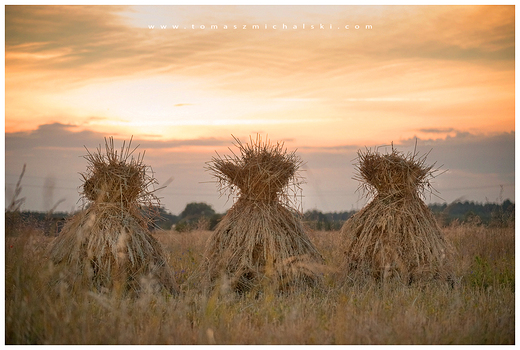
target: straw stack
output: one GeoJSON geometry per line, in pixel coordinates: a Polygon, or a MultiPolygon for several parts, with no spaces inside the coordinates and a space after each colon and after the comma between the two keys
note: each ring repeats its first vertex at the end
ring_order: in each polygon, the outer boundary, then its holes
{"type": "Polygon", "coordinates": [[[358,151],[357,173],[355,179],[361,182],[361,188],[367,196],[373,198],[371,202],[347,221],[340,232],[345,239],[345,272],[352,277],[370,275],[383,280],[391,277],[395,277],[406,283],[418,280],[445,279],[450,278],[450,257],[452,249],[444,238],[440,228],[432,213],[422,199],[426,191],[433,191],[430,181],[436,171],[433,167],[425,164],[426,156],[419,157],[416,151],[408,154],[401,153],[394,149],[393,144],[391,153],[384,154],[367,149],[358,151]]]}
{"type": "Polygon", "coordinates": [[[319,282],[319,272],[323,259],[317,250],[305,234],[301,220],[301,214],[293,208],[302,179],[297,172],[302,162],[295,152],[289,154],[282,143],[272,144],[263,141],[258,135],[256,140],[250,139],[250,144],[244,144],[234,138],[241,155],[214,157],[208,167],[216,179],[221,193],[236,194],[238,199],[220,222],[208,242],[200,270],[203,276],[203,280],[211,286],[225,281],[234,290],[240,292],[263,289],[268,286],[278,290],[294,289],[306,285],[313,285],[319,282]]]}
{"type": "Polygon", "coordinates": [[[169,266],[167,258],[159,243],[151,234],[148,228],[154,212],[159,206],[159,201],[152,190],[156,180],[150,175],[151,169],[143,163],[144,153],[134,158],[133,153],[137,147],[131,150],[131,140],[126,148],[124,142],[119,154],[114,148],[113,138],[105,139],[105,152],[99,147],[95,153],[89,153],[84,157],[88,163],[86,173],[82,174],[83,182],[81,195],[90,203],[87,208],[70,219],[52,244],[50,255],[54,263],[68,266],[65,281],[75,288],[86,288],[100,291],[116,289],[121,292],[135,294],[144,289],[157,291],[163,289],[174,294],[178,289],[169,266]]]}

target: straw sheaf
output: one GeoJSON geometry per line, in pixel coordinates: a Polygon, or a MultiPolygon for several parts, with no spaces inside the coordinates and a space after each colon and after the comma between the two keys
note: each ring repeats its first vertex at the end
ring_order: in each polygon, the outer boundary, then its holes
{"type": "Polygon", "coordinates": [[[282,290],[296,288],[309,284],[314,285],[320,281],[320,272],[323,272],[323,259],[305,233],[301,221],[301,215],[291,206],[295,201],[302,179],[297,172],[302,162],[294,152],[288,153],[281,142],[274,145],[263,141],[258,137],[249,144],[243,144],[235,137],[236,145],[240,151],[240,156],[224,157],[215,157],[208,167],[217,180],[221,193],[238,194],[238,199],[218,225],[209,240],[204,255],[205,259],[198,272],[209,287],[214,287],[221,281],[227,281],[235,291],[248,291],[267,287],[282,290]]]}
{"type": "Polygon", "coordinates": [[[224,279],[229,282],[232,289],[239,291],[248,291],[254,288],[262,288],[267,280],[270,287],[281,290],[285,290],[319,283],[321,279],[320,275],[324,270],[324,261],[320,254],[305,234],[299,215],[281,204],[276,202],[255,202],[245,199],[239,199],[218,225],[208,242],[204,256],[205,260],[201,268],[203,281],[212,286],[224,279]]]}
{"type": "Polygon", "coordinates": [[[378,196],[370,203],[346,222],[341,231],[345,239],[346,273],[352,277],[368,275],[381,279],[396,277],[405,282],[438,279],[446,280],[451,278],[453,249],[443,236],[440,227],[428,207],[418,198],[412,200],[408,199],[386,203],[378,196]]]}
{"type": "Polygon", "coordinates": [[[425,165],[427,155],[420,158],[416,152],[405,154],[401,153],[392,147],[392,152],[388,154],[382,154],[369,149],[358,151],[357,173],[354,179],[360,181],[362,189],[366,192],[372,195],[381,194],[388,196],[408,196],[416,194],[424,195],[425,190],[434,191],[430,184],[430,180],[435,177],[434,174],[439,169],[433,169],[435,164],[431,165],[425,165]]]}
{"type": "Polygon", "coordinates": [[[152,288],[157,290],[164,288],[171,293],[177,292],[177,286],[165,255],[159,243],[149,232],[147,228],[147,221],[141,217],[140,213],[122,209],[118,204],[106,203],[96,203],[86,210],[75,215],[64,227],[61,233],[54,242],[50,251],[50,255],[54,263],[59,264],[64,263],[68,265],[66,281],[76,288],[88,288],[93,287],[100,291],[113,289],[118,286],[128,292],[137,293],[144,289],[152,288]]]}
{"type": "Polygon", "coordinates": [[[390,155],[368,150],[358,152],[357,174],[355,178],[359,180],[365,193],[374,197],[370,203],[344,223],[341,231],[345,239],[345,271],[350,277],[370,275],[382,279],[396,277],[405,282],[434,279],[432,278],[450,279],[453,249],[444,238],[441,230],[433,215],[421,198],[426,190],[433,191],[430,181],[434,176],[433,166],[425,165],[426,156],[419,157],[415,151],[406,155],[392,148],[390,155]]]}
{"type": "Polygon", "coordinates": [[[77,214],[69,220],[51,246],[50,255],[55,263],[68,265],[65,280],[75,288],[94,288],[100,291],[107,290],[136,293],[144,290],[164,288],[172,293],[177,292],[177,286],[161,246],[148,230],[148,226],[160,204],[151,187],[156,183],[155,179],[147,173],[147,167],[143,163],[144,153],[135,159],[132,155],[137,147],[131,150],[131,139],[126,148],[124,142],[119,154],[114,148],[113,138],[105,139],[105,154],[99,146],[96,152],[88,154],[85,158],[88,162],[87,171],[83,176],[84,181],[82,195],[90,201],[88,208],[77,214]]]}
{"type": "Polygon", "coordinates": [[[96,152],[90,153],[87,148],[88,154],[84,157],[87,161],[87,172],[81,174],[84,181],[81,194],[87,199],[92,202],[117,203],[126,207],[132,204],[141,205],[152,206],[158,202],[155,196],[153,186],[158,182],[147,172],[152,172],[150,168],[143,164],[144,154],[139,154],[134,159],[133,154],[138,146],[132,150],[131,147],[132,138],[126,148],[124,141],[120,153],[114,147],[113,138],[108,139],[110,140],[105,139],[105,150],[104,154],[100,145],[96,152]]]}
{"type": "Polygon", "coordinates": [[[221,193],[236,194],[242,198],[261,201],[281,201],[290,203],[298,191],[303,181],[299,175],[298,170],[302,163],[301,159],[294,152],[288,153],[283,143],[272,144],[268,141],[264,143],[258,135],[256,140],[250,139],[250,144],[244,144],[234,137],[241,155],[235,155],[231,149],[233,156],[214,157],[207,167],[212,173],[216,179],[221,193]]]}

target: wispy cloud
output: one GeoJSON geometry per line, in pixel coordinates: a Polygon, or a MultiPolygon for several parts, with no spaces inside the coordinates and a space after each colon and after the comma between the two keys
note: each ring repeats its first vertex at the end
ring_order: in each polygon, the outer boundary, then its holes
{"type": "Polygon", "coordinates": [[[423,133],[427,133],[442,134],[451,133],[457,131],[453,128],[422,128],[417,131],[419,131],[423,133]]]}
{"type": "Polygon", "coordinates": [[[97,124],[133,127],[139,127],[170,126],[212,126],[247,125],[290,125],[314,123],[320,123],[338,121],[342,119],[336,118],[306,118],[284,119],[264,119],[260,118],[250,119],[225,119],[221,118],[217,119],[211,119],[200,118],[196,119],[189,119],[152,121],[121,121],[109,120],[101,121],[97,124]]]}
{"type": "Polygon", "coordinates": [[[340,151],[344,152],[345,151],[351,152],[352,151],[356,151],[364,146],[356,145],[337,145],[335,146],[300,146],[299,149],[302,150],[312,152],[319,152],[340,151]]]}
{"type": "Polygon", "coordinates": [[[345,101],[352,102],[359,102],[357,101],[366,102],[400,102],[417,101],[428,102],[432,100],[431,98],[418,98],[396,97],[368,97],[366,98],[348,98],[344,99],[345,101]]]}
{"type": "MultiPolygon", "coordinates": [[[[103,142],[104,137],[112,136],[117,139],[126,139],[130,137],[126,135],[111,134],[94,132],[86,130],[81,130],[75,125],[55,123],[54,124],[40,125],[36,130],[28,132],[5,133],[6,143],[6,153],[10,154],[16,151],[41,148],[60,150],[58,149],[68,150],[75,148],[79,150],[94,148],[103,142]]],[[[228,140],[223,138],[217,138],[213,137],[181,140],[170,140],[166,141],[160,140],[153,141],[147,140],[140,140],[138,136],[133,142],[141,144],[147,148],[162,148],[169,149],[188,146],[203,146],[212,147],[225,145],[228,140]]]]}
{"type": "MultiPolygon", "coordinates": [[[[434,139],[418,139],[422,151],[425,152],[432,150],[430,154],[432,159],[441,159],[447,168],[452,169],[457,169],[473,173],[485,174],[500,173],[514,178],[515,168],[515,132],[487,134],[474,134],[466,132],[456,132],[455,135],[448,135],[444,138],[434,139]]],[[[399,141],[400,144],[407,147],[413,147],[417,139],[413,138],[399,141]]]]}
{"type": "MultiPolygon", "coordinates": [[[[492,135],[457,133],[444,139],[414,139],[393,140],[397,149],[404,152],[413,151],[417,142],[418,151],[422,154],[430,152],[427,160],[428,164],[435,163],[450,171],[437,178],[434,185],[441,193],[441,197],[448,202],[465,194],[469,200],[484,201],[486,196],[494,200],[501,186],[506,184],[504,198],[514,199],[514,162],[515,132],[492,135]]],[[[86,154],[85,146],[91,151],[104,143],[103,138],[111,134],[80,131],[75,125],[54,124],[40,126],[37,130],[27,133],[6,133],[6,183],[8,187],[15,183],[23,164],[27,164],[24,192],[28,208],[44,208],[40,193],[45,184],[45,179],[51,177],[56,178],[57,198],[68,198],[59,209],[70,208],[78,203],[79,172],[85,172],[86,163],[82,157],[86,154]]],[[[161,193],[163,206],[177,214],[191,201],[207,201],[219,211],[225,210],[225,200],[220,201],[215,187],[208,183],[212,178],[204,169],[205,164],[215,155],[215,150],[227,154],[233,142],[231,135],[223,137],[197,138],[186,140],[146,140],[134,136],[133,145],[140,145],[138,152],[146,151],[145,163],[152,167],[159,182],[163,183],[173,177],[173,182],[161,193]]],[[[328,147],[308,147],[305,140],[286,138],[288,150],[297,149],[297,153],[305,163],[301,174],[308,180],[304,188],[304,209],[316,208],[322,210],[350,210],[354,205],[360,209],[356,192],[359,183],[352,180],[357,149],[380,146],[380,143],[344,144],[328,147]]],[[[129,139],[128,135],[114,135],[117,147],[129,139]]],[[[248,141],[248,134],[235,135],[244,141],[248,141]]]]}
{"type": "Polygon", "coordinates": [[[348,73],[350,67],[380,60],[388,61],[418,57],[443,60],[492,61],[496,59],[514,61],[514,24],[514,6],[488,8],[483,6],[453,7],[448,6],[368,7],[358,6],[288,7],[283,20],[293,22],[313,19],[317,21],[344,22],[347,17],[362,23],[373,23],[375,29],[361,33],[337,31],[290,32],[262,31],[261,35],[242,30],[225,33],[213,30],[150,31],[144,27],[128,26],[128,13],[148,12],[149,18],[164,18],[170,22],[181,18],[185,21],[196,23],[237,21],[248,24],[260,21],[271,22],[277,19],[267,7],[256,13],[253,8],[245,6],[219,8],[199,6],[190,8],[176,7],[65,6],[6,6],[6,57],[8,65],[22,64],[23,53],[41,58],[30,63],[30,57],[26,56],[26,63],[34,67],[62,70],[95,67],[102,70],[104,76],[115,76],[132,70],[136,73],[159,69],[177,73],[181,69],[188,74],[222,74],[230,71],[247,73],[254,69],[268,74],[304,74],[308,76],[328,74],[348,73]],[[55,60],[59,56],[63,58],[62,62],[55,60]],[[314,49],[319,41],[319,50],[314,49]],[[489,16],[491,10],[496,16],[489,16]]]}

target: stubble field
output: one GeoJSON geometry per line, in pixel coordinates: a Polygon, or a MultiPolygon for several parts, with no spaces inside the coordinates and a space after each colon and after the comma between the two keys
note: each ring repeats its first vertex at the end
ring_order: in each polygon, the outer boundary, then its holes
{"type": "Polygon", "coordinates": [[[91,291],[72,292],[63,283],[54,283],[62,267],[53,266],[47,258],[46,251],[52,239],[27,226],[15,237],[5,235],[5,344],[515,344],[515,235],[514,224],[507,228],[492,228],[469,224],[456,224],[442,230],[455,249],[456,282],[452,285],[441,282],[405,285],[394,282],[380,283],[369,279],[354,282],[338,270],[343,256],[340,232],[309,232],[310,238],[324,257],[331,270],[324,275],[324,286],[285,294],[237,295],[223,287],[211,293],[204,293],[195,278],[189,278],[201,261],[204,245],[211,231],[195,231],[187,233],[159,232],[153,235],[163,244],[182,290],[179,296],[148,292],[135,299],[91,291]]]}

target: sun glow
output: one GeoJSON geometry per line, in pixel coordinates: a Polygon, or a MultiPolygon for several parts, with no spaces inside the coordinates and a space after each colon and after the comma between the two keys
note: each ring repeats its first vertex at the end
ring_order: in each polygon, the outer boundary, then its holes
{"type": "MultiPolygon", "coordinates": [[[[445,137],[450,134],[438,130],[449,129],[453,132],[498,132],[514,130],[514,77],[510,72],[507,44],[493,56],[485,55],[511,32],[487,33],[488,41],[474,34],[480,31],[477,20],[442,28],[446,36],[441,38],[423,26],[416,26],[421,35],[410,36],[409,28],[422,16],[442,25],[447,8],[438,6],[429,12],[417,7],[406,8],[417,16],[406,24],[380,18],[383,13],[404,15],[401,9],[386,7],[303,7],[298,11],[288,7],[276,13],[269,7],[138,6],[114,9],[65,7],[59,10],[68,12],[67,22],[74,23],[75,16],[91,15],[83,28],[76,24],[71,27],[81,44],[72,43],[61,27],[47,21],[45,41],[35,34],[30,40],[15,36],[6,42],[6,132],[37,130],[40,125],[60,123],[95,132],[127,134],[157,140],[200,138],[262,132],[283,138],[298,139],[301,144],[328,146],[421,136],[445,137]],[[374,29],[363,33],[332,31],[216,31],[208,30],[150,31],[146,25],[190,21],[202,24],[236,21],[247,23],[312,21],[318,18],[325,23],[339,21],[338,8],[362,22],[373,23],[374,29]],[[463,28],[472,39],[468,42],[457,39],[463,28]],[[462,45],[454,57],[450,50],[457,42],[462,45]],[[481,40],[485,49],[473,58],[481,40]],[[82,29],[97,36],[95,42],[90,36],[84,37],[82,29]],[[432,134],[421,129],[436,129],[432,134]]],[[[46,18],[53,8],[26,8],[30,15],[46,18]]],[[[480,6],[456,9],[477,17],[486,17],[480,6]]],[[[505,20],[513,14],[505,7],[499,13],[505,20]]],[[[41,25],[35,24],[34,33],[41,25]]]]}
{"type": "Polygon", "coordinates": [[[246,94],[232,94],[201,88],[207,84],[196,78],[187,79],[182,77],[156,77],[108,81],[90,84],[79,88],[65,91],[57,95],[47,95],[44,99],[49,112],[59,115],[74,116],[68,120],[62,118],[59,122],[72,124],[82,129],[88,129],[102,132],[107,130],[120,133],[128,133],[145,138],[150,137],[164,139],[188,139],[206,136],[212,132],[208,129],[231,127],[245,128],[271,126],[304,125],[324,123],[340,120],[336,118],[318,117],[310,115],[300,115],[290,111],[306,109],[309,104],[315,102],[313,99],[301,99],[256,97],[246,94]]]}

